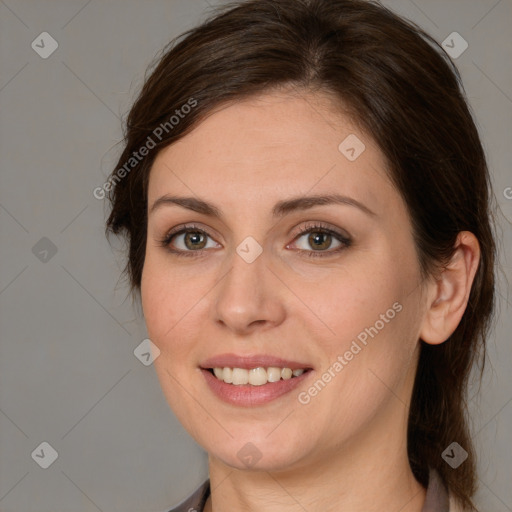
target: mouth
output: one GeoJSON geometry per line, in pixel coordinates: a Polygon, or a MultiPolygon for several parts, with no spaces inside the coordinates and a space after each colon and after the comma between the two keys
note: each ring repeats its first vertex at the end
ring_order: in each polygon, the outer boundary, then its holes
{"type": "Polygon", "coordinates": [[[239,356],[232,354],[223,354],[202,362],[199,367],[205,379],[208,386],[215,396],[232,405],[244,407],[251,407],[265,404],[291,392],[313,373],[314,369],[306,363],[287,360],[271,356],[262,355],[254,356],[239,356]]]}

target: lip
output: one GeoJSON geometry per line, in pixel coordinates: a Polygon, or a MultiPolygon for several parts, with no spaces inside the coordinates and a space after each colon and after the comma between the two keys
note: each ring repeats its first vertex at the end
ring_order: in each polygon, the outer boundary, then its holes
{"type": "Polygon", "coordinates": [[[290,368],[291,370],[302,369],[311,369],[311,366],[306,363],[302,363],[268,355],[259,354],[250,356],[243,356],[230,353],[226,353],[212,357],[202,362],[199,366],[203,369],[207,369],[219,367],[222,368],[226,367],[248,369],[259,367],[271,367],[290,368]]]}
{"type": "Polygon", "coordinates": [[[264,384],[259,386],[249,385],[235,385],[226,383],[218,379],[207,369],[201,367],[201,371],[211,391],[220,399],[226,403],[240,407],[253,407],[269,403],[297,388],[306,379],[315,371],[310,370],[305,371],[302,375],[285,380],[280,380],[276,382],[264,384]]]}

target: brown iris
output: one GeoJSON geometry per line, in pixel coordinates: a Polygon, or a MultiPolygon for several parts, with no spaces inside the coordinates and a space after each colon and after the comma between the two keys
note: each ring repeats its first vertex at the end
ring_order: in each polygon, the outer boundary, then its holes
{"type": "Polygon", "coordinates": [[[184,241],[187,248],[190,249],[199,249],[199,250],[203,249],[205,245],[206,245],[206,238],[204,234],[200,232],[196,231],[194,232],[189,232],[185,233],[184,241]],[[200,243],[201,236],[203,239],[202,243],[205,244],[199,248],[196,244],[200,243]],[[190,246],[189,244],[190,241],[190,246]]]}
{"type": "Polygon", "coordinates": [[[330,247],[331,243],[331,236],[329,233],[315,232],[311,232],[308,237],[308,241],[311,245],[313,247],[320,249],[326,249],[330,247]],[[326,237],[327,242],[324,240],[323,244],[321,241],[321,237],[326,237]]]}

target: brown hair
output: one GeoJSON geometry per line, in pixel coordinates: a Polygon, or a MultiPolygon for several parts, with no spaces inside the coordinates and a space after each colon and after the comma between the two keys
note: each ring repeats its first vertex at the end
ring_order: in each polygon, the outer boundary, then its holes
{"type": "Polygon", "coordinates": [[[388,161],[390,178],[406,202],[412,223],[423,276],[433,275],[451,257],[458,232],[465,230],[472,232],[480,243],[481,257],[465,313],[454,334],[443,344],[434,346],[422,343],[409,416],[408,451],[411,468],[417,480],[427,487],[429,467],[437,470],[450,490],[467,507],[475,510],[471,498],[475,491],[475,455],[467,423],[466,392],[469,373],[479,354],[484,356],[485,340],[494,304],[494,270],[495,244],[490,219],[490,182],[484,152],[465,97],[459,73],[438,44],[412,22],[404,20],[377,2],[360,0],[255,0],[231,2],[220,7],[208,20],[181,35],[164,48],[127,117],[123,152],[109,180],[111,211],[105,232],[124,233],[130,245],[126,269],[132,291],[139,292],[145,253],[147,222],[147,187],[150,170],[158,151],[185,136],[217,106],[287,85],[311,91],[323,91],[335,96],[377,143],[388,161]],[[467,460],[454,471],[440,455],[455,440],[470,454],[467,460]],[[140,161],[133,156],[143,146],[149,147],[153,148],[140,161]]]}

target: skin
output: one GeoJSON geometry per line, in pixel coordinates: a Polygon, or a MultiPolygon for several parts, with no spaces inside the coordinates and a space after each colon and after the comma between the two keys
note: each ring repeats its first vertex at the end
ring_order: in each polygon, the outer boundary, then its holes
{"type": "MultiPolygon", "coordinates": [[[[197,197],[215,204],[223,213],[222,220],[175,205],[164,205],[149,213],[146,253],[141,286],[142,303],[149,336],[161,352],[154,364],[166,399],[185,428],[208,453],[212,495],[206,504],[206,511],[380,511],[421,512],[426,490],[414,479],[408,461],[406,447],[407,415],[419,351],[419,339],[435,344],[444,342],[457,326],[464,311],[479,257],[478,243],[472,233],[460,233],[453,261],[436,279],[422,280],[408,212],[404,201],[387,176],[385,159],[374,141],[336,107],[326,95],[281,90],[222,107],[199,124],[192,132],[158,154],[149,177],[148,206],[166,194],[197,197]],[[224,403],[211,392],[198,365],[207,358],[223,353],[266,354],[304,362],[313,369],[300,388],[267,404],[244,408],[224,403]],[[298,392],[308,390],[366,328],[372,326],[397,302],[403,307],[353,359],[306,405],[297,401],[298,392]],[[192,222],[208,233],[207,244],[192,242],[205,251],[196,258],[177,257],[158,243],[172,228],[192,222]],[[373,214],[347,204],[316,206],[274,219],[270,213],[276,202],[300,195],[327,194],[337,192],[363,203],[373,214]],[[300,232],[310,221],[320,221],[352,238],[352,244],[339,252],[333,252],[341,243],[334,238],[322,257],[310,258],[296,250],[320,252],[300,232]],[[367,147],[352,163],[337,148],[349,134],[355,134],[367,147]],[[258,241],[263,253],[249,264],[235,250],[248,235],[258,241]],[[236,454],[250,441],[262,456],[255,466],[248,467],[236,454]]],[[[193,252],[180,234],[172,242],[173,248],[193,252]]]]}

